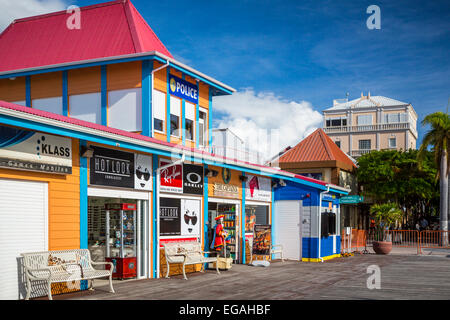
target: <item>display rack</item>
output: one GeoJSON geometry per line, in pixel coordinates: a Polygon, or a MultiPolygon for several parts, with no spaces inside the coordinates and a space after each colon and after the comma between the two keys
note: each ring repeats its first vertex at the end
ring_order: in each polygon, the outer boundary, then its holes
{"type": "Polygon", "coordinates": [[[231,238],[231,242],[226,244],[226,247],[229,248],[230,256],[236,264],[238,255],[237,248],[237,243],[236,220],[236,212],[228,209],[229,208],[224,208],[225,210],[221,210],[220,205],[219,207],[219,214],[223,214],[224,215],[223,226],[224,230],[228,232],[231,238]]]}
{"type": "Polygon", "coordinates": [[[122,279],[136,277],[136,205],[128,203],[114,203],[105,205],[106,213],[106,256],[105,261],[113,262],[114,265],[113,278],[120,278],[122,279]]]}

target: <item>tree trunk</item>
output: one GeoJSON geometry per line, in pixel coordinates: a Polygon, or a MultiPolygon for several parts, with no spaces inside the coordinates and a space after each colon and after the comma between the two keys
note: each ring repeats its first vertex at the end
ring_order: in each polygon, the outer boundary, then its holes
{"type": "Polygon", "coordinates": [[[446,150],[443,151],[441,158],[440,172],[441,176],[440,181],[440,229],[447,231],[448,229],[448,192],[449,194],[448,185],[447,162],[447,157],[446,150]]]}
{"type": "MultiPolygon", "coordinates": [[[[447,162],[447,154],[445,148],[442,153],[441,159],[440,172],[440,230],[444,231],[448,231],[448,202],[449,194],[448,185],[447,162]]],[[[448,236],[447,232],[443,232],[442,237],[442,245],[446,246],[448,243],[448,236]]]]}

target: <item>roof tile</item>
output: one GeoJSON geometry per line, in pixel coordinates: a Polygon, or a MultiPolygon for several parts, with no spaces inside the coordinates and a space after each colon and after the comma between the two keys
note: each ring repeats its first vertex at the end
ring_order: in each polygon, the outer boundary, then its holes
{"type": "Polygon", "coordinates": [[[15,20],[0,34],[0,72],[47,66],[64,63],[154,51],[157,51],[172,58],[171,54],[158,38],[129,0],[120,0],[80,8],[81,29],[67,29],[67,20],[72,14],[63,11],[15,20]]]}
{"type": "Polygon", "coordinates": [[[321,128],[319,128],[279,158],[279,163],[285,163],[323,161],[341,161],[353,167],[356,167],[352,160],[329,138],[321,128]]]}

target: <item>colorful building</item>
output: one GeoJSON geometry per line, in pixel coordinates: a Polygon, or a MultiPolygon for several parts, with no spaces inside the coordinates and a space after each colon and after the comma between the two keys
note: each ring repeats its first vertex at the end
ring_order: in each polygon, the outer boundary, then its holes
{"type": "MultiPolygon", "coordinates": [[[[64,11],[14,21],[0,36],[0,224],[2,228],[1,256],[5,258],[4,271],[0,276],[3,287],[0,298],[15,299],[23,297],[23,284],[20,280],[20,252],[89,248],[94,259],[126,263],[132,278],[158,278],[165,270],[163,243],[173,241],[200,241],[207,252],[211,241],[210,233],[216,215],[225,214],[228,219],[226,226],[234,237],[233,258],[236,263],[248,263],[253,224],[271,227],[276,218],[275,202],[276,184],[286,181],[298,187],[305,186],[314,194],[333,189],[336,195],[349,193],[346,189],[277,169],[209,153],[214,96],[232,94],[234,89],[174,59],[129,0],[121,0],[81,8],[82,24],[80,30],[67,28],[66,22],[70,14],[64,11]],[[123,217],[118,215],[118,208],[124,209],[123,217]]],[[[51,288],[56,293],[75,289],[60,285],[51,288]]],[[[199,271],[200,266],[192,266],[187,272],[199,271]]],[[[179,269],[171,268],[171,274],[179,274],[179,269]]],[[[281,234],[280,230],[272,228],[274,234],[281,234]]],[[[85,288],[81,282],[75,290],[85,288]]]]}
{"type": "MultiPolygon", "coordinates": [[[[304,176],[320,180],[346,188],[350,190],[350,195],[358,195],[358,188],[356,176],[356,161],[343,152],[320,127],[293,147],[283,152],[277,157],[273,159],[270,165],[277,165],[283,170],[295,173],[304,176]]],[[[343,227],[350,227],[362,229],[367,228],[368,222],[368,206],[361,203],[345,203],[340,208],[340,225],[343,227]]]]}

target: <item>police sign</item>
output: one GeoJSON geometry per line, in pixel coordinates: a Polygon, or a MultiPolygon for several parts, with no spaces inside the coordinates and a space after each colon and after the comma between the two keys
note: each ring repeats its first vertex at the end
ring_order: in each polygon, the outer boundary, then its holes
{"type": "Polygon", "coordinates": [[[186,100],[195,104],[199,103],[198,102],[198,86],[172,75],[170,75],[169,82],[169,88],[170,94],[186,100]]]}

